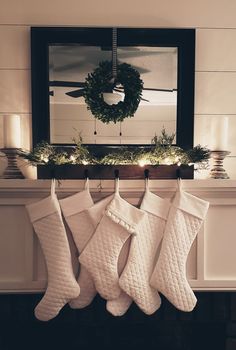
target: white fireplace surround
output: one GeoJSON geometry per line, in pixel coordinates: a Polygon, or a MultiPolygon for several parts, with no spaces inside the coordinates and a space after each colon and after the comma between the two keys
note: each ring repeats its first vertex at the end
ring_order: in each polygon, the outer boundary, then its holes
{"type": "MultiPolygon", "coordinates": [[[[187,271],[187,277],[193,289],[200,291],[229,290],[236,290],[236,180],[183,180],[183,189],[196,196],[209,201],[210,205],[206,220],[193,245],[188,258],[187,271]]],[[[1,180],[0,182],[0,293],[17,293],[40,292],[45,290],[47,276],[44,258],[37,238],[34,232],[24,205],[37,201],[50,194],[50,180],[1,180]]],[[[144,180],[120,180],[120,195],[134,205],[138,205],[144,191],[144,180]]],[[[174,195],[177,187],[177,180],[150,180],[150,190],[162,197],[171,199],[174,195]]],[[[90,180],[91,193],[95,201],[112,193],[114,189],[114,180],[90,180]]],[[[55,190],[61,199],[84,189],[84,180],[62,180],[55,190]]],[[[76,272],[78,267],[76,250],[69,230],[68,235],[72,253],[73,262],[76,272]]]]}

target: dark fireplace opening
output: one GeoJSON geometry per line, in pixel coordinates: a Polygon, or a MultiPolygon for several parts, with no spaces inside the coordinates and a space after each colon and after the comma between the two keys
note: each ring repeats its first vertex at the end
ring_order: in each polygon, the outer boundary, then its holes
{"type": "Polygon", "coordinates": [[[115,317],[106,312],[106,302],[97,296],[91,305],[81,310],[73,310],[67,304],[56,318],[48,322],[39,321],[35,318],[33,310],[41,298],[42,294],[10,294],[0,295],[0,350],[16,350],[78,349],[84,350],[91,349],[109,349],[114,350],[119,349],[142,349],[149,350],[153,349],[168,350],[236,350],[236,292],[195,292],[198,302],[196,307],[191,313],[185,313],[178,310],[173,306],[162,296],[162,304],[160,309],[151,316],[145,315],[134,303],[123,317],[115,317]]]}

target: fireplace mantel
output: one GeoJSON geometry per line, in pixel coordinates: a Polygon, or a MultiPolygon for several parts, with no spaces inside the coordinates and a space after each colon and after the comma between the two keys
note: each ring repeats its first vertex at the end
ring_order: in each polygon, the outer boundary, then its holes
{"type": "MultiPolygon", "coordinates": [[[[236,240],[235,228],[236,224],[236,181],[232,180],[182,180],[182,186],[186,191],[210,202],[210,207],[205,222],[194,243],[188,258],[187,271],[188,279],[193,289],[201,291],[222,290],[236,290],[236,256],[235,252],[236,240]]],[[[36,201],[50,194],[50,180],[8,180],[0,179],[0,289],[0,293],[17,293],[40,292],[45,290],[47,276],[44,259],[40,246],[25,209],[25,205],[36,201]]],[[[144,192],[144,180],[120,180],[120,195],[134,205],[138,205],[144,192]]],[[[150,180],[150,190],[162,197],[171,199],[174,195],[177,187],[177,180],[150,180]]],[[[114,189],[114,180],[90,180],[90,187],[91,193],[95,201],[112,193],[114,189]]],[[[84,189],[84,180],[64,180],[59,182],[56,189],[58,197],[63,198],[84,189]]],[[[71,248],[74,267],[76,272],[78,267],[76,250],[70,232],[67,232],[71,248]]]]}

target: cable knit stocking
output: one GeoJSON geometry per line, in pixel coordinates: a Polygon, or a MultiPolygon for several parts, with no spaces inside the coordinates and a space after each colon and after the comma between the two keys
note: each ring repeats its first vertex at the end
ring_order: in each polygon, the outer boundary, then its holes
{"type": "Polygon", "coordinates": [[[121,290],[118,282],[119,278],[118,271],[118,260],[121,249],[128,238],[130,234],[134,234],[140,221],[144,218],[144,213],[131,205],[119,196],[120,195],[116,192],[114,198],[107,207],[106,211],[93,236],[80,256],[79,261],[90,271],[95,283],[96,289],[103,298],[108,300],[117,298],[120,294],[121,290]]]}
{"type": "Polygon", "coordinates": [[[48,284],[45,295],[35,309],[35,316],[40,320],[47,321],[55,317],[66,303],[79,295],[80,289],[78,284],[75,279],[72,266],[71,255],[68,241],[65,229],[61,215],[60,206],[54,191],[54,182],[52,182],[52,192],[50,196],[38,202],[30,204],[26,206],[29,216],[39,240],[45,257],[48,275],[48,284]]]}
{"type": "Polygon", "coordinates": [[[177,308],[183,311],[190,311],[195,307],[197,300],[187,281],[186,274],[186,265],[187,257],[193,242],[200,228],[207,213],[209,203],[199,198],[184,192],[180,189],[176,194],[169,213],[166,226],[160,255],[151,277],[151,285],[159,291],[177,308]]]}
{"type": "MultiPolygon", "coordinates": [[[[164,228],[170,205],[168,201],[161,198],[146,190],[146,192],[141,205],[141,209],[147,212],[145,219],[139,224],[137,235],[132,238],[128,260],[123,272],[119,280],[119,283],[122,289],[133,299],[143,312],[147,314],[152,314],[160,307],[161,301],[160,297],[156,290],[150,286],[149,281],[154,266],[157,250],[163,236],[164,228]]],[[[127,297],[121,295],[121,300],[117,300],[118,303],[124,304],[124,313],[127,302],[127,297]]],[[[113,301],[114,304],[117,301],[113,301]]]]}

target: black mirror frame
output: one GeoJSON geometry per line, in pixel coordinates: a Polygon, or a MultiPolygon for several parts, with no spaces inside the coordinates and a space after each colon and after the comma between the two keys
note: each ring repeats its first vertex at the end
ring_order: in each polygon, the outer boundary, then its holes
{"type": "MultiPolygon", "coordinates": [[[[33,147],[38,143],[43,140],[50,142],[50,125],[49,102],[49,69],[48,48],[51,43],[80,43],[92,45],[111,45],[112,35],[112,28],[98,27],[31,27],[31,77],[32,99],[32,129],[33,147]]],[[[118,44],[124,46],[142,45],[178,47],[178,70],[177,103],[177,121],[176,144],[184,149],[193,148],[194,118],[194,87],[195,65],[195,29],[129,28],[118,28],[119,31],[118,44]]],[[[95,147],[98,154],[102,154],[107,151],[110,147],[114,148],[114,145],[89,145],[93,150],[95,147]]],[[[54,146],[67,147],[72,145],[57,144],[54,146]]]]}

